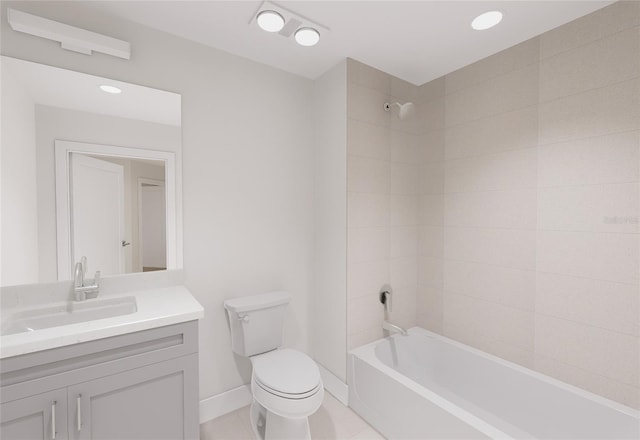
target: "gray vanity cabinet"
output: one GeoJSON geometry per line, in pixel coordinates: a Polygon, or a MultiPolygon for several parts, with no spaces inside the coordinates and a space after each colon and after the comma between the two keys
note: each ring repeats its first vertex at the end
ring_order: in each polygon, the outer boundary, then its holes
{"type": "Polygon", "coordinates": [[[184,438],[185,420],[190,420],[190,415],[185,413],[186,408],[181,397],[192,386],[188,382],[194,378],[198,371],[193,371],[194,362],[179,358],[150,366],[79,384],[68,388],[70,407],[68,418],[70,429],[70,439],[79,440],[136,439],[171,440],[184,438]]]}
{"type": "Polygon", "coordinates": [[[0,398],[2,402],[2,422],[0,433],[2,440],[36,439],[75,440],[197,439],[199,435],[197,321],[184,323],[18,356],[0,361],[0,398]]]}
{"type": "Polygon", "coordinates": [[[66,418],[67,414],[67,389],[60,389],[16,400],[2,404],[0,409],[1,425],[1,439],[30,440],[43,440],[52,439],[67,440],[66,418]]]}

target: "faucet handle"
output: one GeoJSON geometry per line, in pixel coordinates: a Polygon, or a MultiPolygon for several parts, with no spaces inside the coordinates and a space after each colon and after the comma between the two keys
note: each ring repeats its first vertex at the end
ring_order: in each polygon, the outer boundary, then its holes
{"type": "Polygon", "coordinates": [[[388,290],[382,290],[380,293],[380,301],[384,306],[386,311],[391,312],[392,310],[392,293],[388,290]]]}
{"type": "Polygon", "coordinates": [[[101,272],[99,270],[95,272],[94,279],[94,285],[98,286],[99,288],[101,276],[101,272]]]}

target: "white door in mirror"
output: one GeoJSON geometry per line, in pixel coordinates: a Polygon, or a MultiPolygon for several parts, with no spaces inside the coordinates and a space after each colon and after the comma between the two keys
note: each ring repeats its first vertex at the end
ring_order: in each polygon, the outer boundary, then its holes
{"type": "Polygon", "coordinates": [[[124,237],[124,166],[87,156],[82,154],[71,153],[71,186],[73,237],[73,256],[76,260],[85,255],[92,266],[89,271],[100,269],[103,275],[108,275],[124,273],[125,265],[124,248],[121,244],[124,237]]]}

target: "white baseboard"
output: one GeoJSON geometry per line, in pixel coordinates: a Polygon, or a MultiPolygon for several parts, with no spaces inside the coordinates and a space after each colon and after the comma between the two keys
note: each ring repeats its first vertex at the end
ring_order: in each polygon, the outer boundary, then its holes
{"type": "Polygon", "coordinates": [[[200,424],[221,416],[241,408],[248,405],[252,402],[252,395],[250,385],[247,384],[200,401],[199,408],[199,414],[200,424]]]}
{"type": "Polygon", "coordinates": [[[348,387],[346,383],[345,383],[323,366],[319,364],[318,365],[325,390],[327,391],[343,404],[348,406],[348,387]]]}
{"type": "MultiPolygon", "coordinates": [[[[247,384],[200,401],[199,408],[199,418],[201,424],[241,408],[248,405],[252,402],[251,385],[247,384]]],[[[348,386],[336,376],[321,365],[318,364],[324,388],[337,399],[345,405],[348,405],[348,386]]]]}

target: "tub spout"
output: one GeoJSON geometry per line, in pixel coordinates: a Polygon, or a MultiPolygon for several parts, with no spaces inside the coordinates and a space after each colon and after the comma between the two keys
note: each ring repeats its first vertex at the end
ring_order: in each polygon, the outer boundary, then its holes
{"type": "Polygon", "coordinates": [[[383,320],[382,327],[385,330],[389,331],[393,333],[399,333],[407,337],[408,333],[404,328],[403,328],[397,325],[391,323],[386,320],[383,320]]]}

